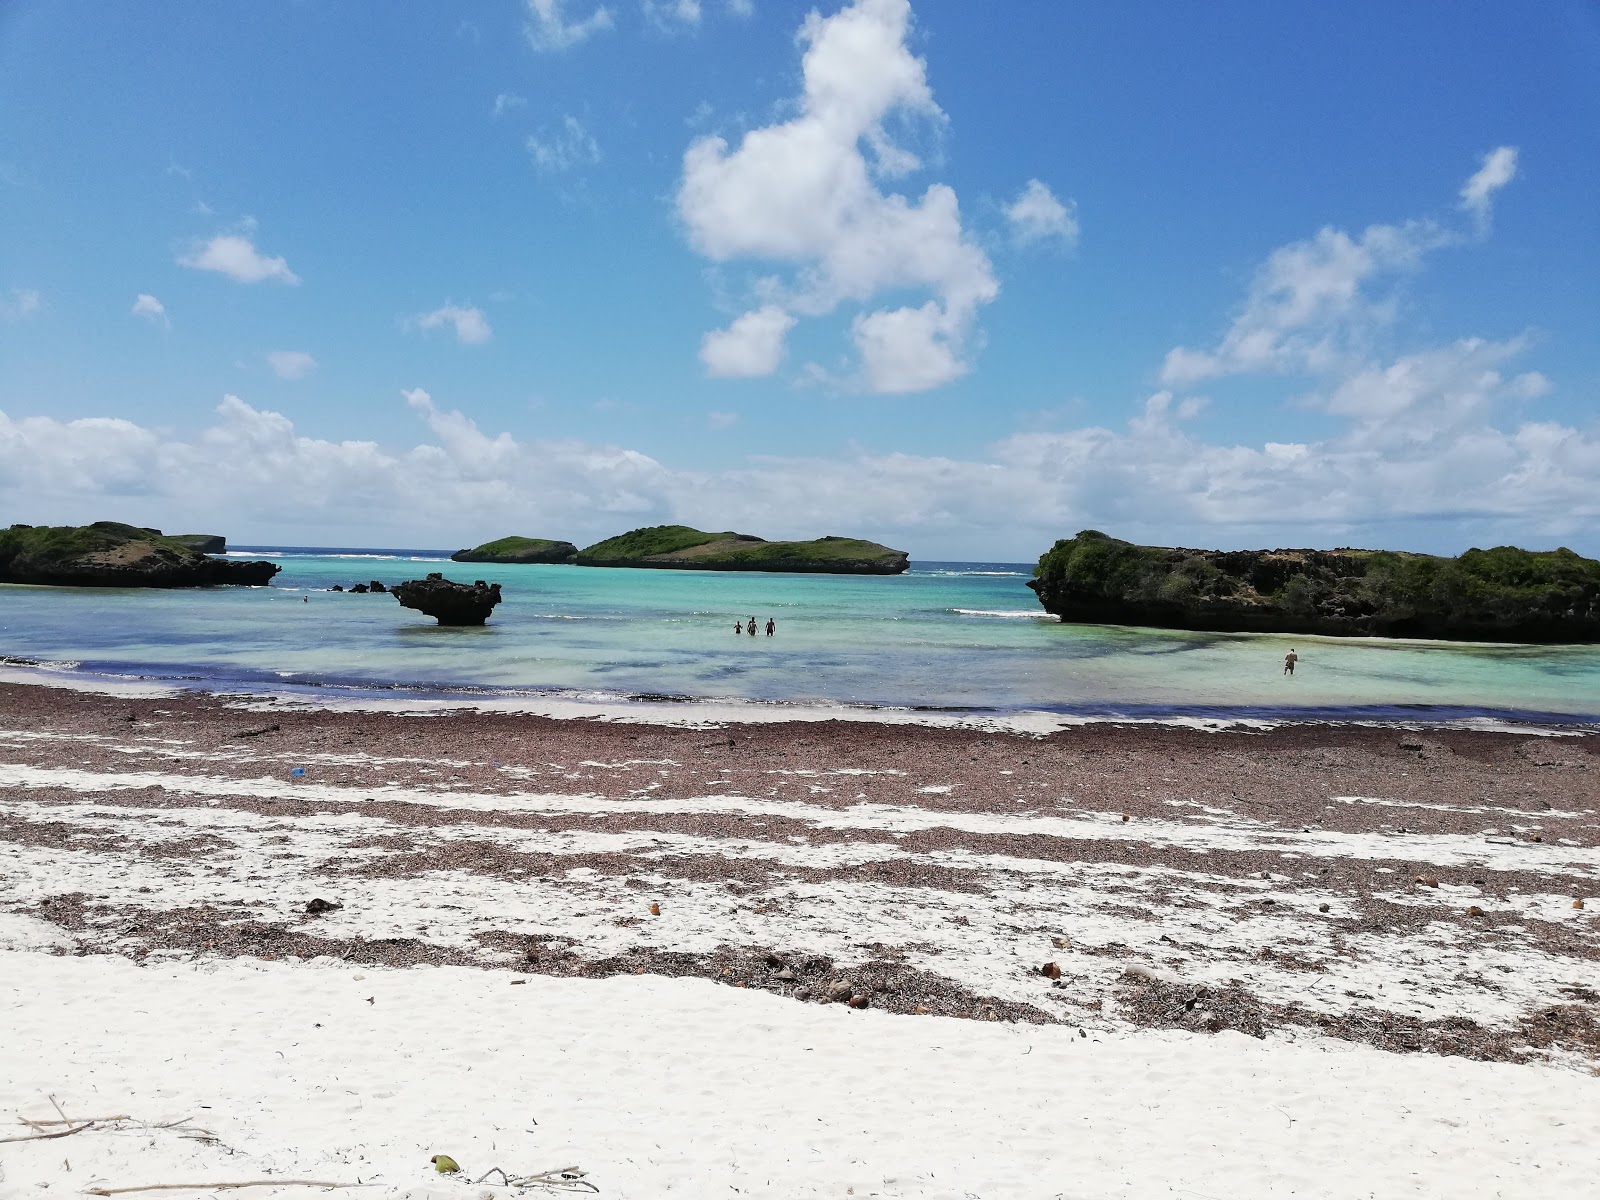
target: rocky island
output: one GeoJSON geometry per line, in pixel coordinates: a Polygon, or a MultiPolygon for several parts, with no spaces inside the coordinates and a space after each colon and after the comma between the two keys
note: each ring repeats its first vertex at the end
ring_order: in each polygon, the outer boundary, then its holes
{"type": "Polygon", "coordinates": [[[567,541],[517,536],[507,536],[472,548],[459,550],[450,556],[452,561],[474,563],[529,564],[570,563],[578,551],[577,546],[567,541]]]}
{"type": "Polygon", "coordinates": [[[226,584],[264,587],[281,568],[270,561],[234,561],[209,557],[178,539],[166,537],[158,530],[102,520],[85,526],[41,527],[17,524],[0,531],[0,582],[65,586],[142,587],[174,588],[226,584]]]}
{"type": "Polygon", "coordinates": [[[1065,622],[1117,624],[1227,632],[1264,632],[1537,643],[1590,643],[1600,641],[1600,563],[1565,548],[1538,553],[1507,546],[1469,550],[1457,558],[1389,551],[1289,549],[1226,552],[1136,545],[1090,529],[1058,542],[1042,556],[1029,584],[1045,609],[1065,622]]]}
{"type": "Polygon", "coordinates": [[[413,609],[434,617],[441,626],[468,626],[483,625],[502,598],[500,585],[479,580],[470,585],[444,579],[441,573],[429,573],[425,579],[405,581],[389,589],[402,606],[413,609]]]}
{"type": "Polygon", "coordinates": [[[902,573],[910,566],[908,553],[865,540],[828,536],[809,541],[769,541],[753,535],[730,532],[707,532],[681,525],[666,525],[633,530],[579,550],[572,561],[580,565],[601,567],[889,575],[902,573]]]}

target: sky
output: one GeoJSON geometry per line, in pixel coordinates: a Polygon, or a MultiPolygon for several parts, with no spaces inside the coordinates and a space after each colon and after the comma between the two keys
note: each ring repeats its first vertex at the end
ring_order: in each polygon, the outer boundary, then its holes
{"type": "Polygon", "coordinates": [[[632,527],[673,522],[777,537],[865,536],[934,560],[1026,561],[1084,527],[1143,542],[1225,548],[1356,545],[1444,552],[1506,542],[1600,554],[1600,11],[1594,3],[1109,4],[735,0],[471,0],[451,3],[268,0],[252,3],[0,0],[0,523],[61,524],[108,518],[254,543],[455,548],[514,533],[587,543],[632,527]]]}

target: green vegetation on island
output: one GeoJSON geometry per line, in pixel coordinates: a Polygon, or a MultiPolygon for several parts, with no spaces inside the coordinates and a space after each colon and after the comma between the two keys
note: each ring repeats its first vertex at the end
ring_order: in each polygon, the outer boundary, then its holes
{"type": "Polygon", "coordinates": [[[167,540],[178,543],[194,550],[207,554],[218,554],[226,552],[226,540],[224,536],[213,534],[190,534],[166,535],[167,540]]]}
{"type": "Polygon", "coordinates": [[[1565,548],[1536,552],[1508,546],[1469,550],[1457,558],[1389,551],[1288,549],[1231,552],[1140,546],[1091,530],[1059,541],[1041,557],[1030,584],[1045,609],[1065,622],[1118,624],[1214,631],[1284,632],[1344,636],[1384,636],[1456,640],[1555,643],[1600,642],[1600,563],[1565,548]]]}
{"type": "Polygon", "coordinates": [[[637,529],[584,548],[573,559],[579,565],[666,569],[890,575],[904,572],[909,566],[908,554],[867,540],[830,536],[808,541],[767,541],[753,535],[730,532],[706,532],[679,524],[637,529]]]}
{"type": "Polygon", "coordinates": [[[569,563],[577,552],[577,547],[571,542],[557,540],[516,536],[506,536],[470,549],[460,550],[451,555],[451,560],[459,562],[514,564],[540,563],[569,563]]]}
{"type": "Polygon", "coordinates": [[[187,587],[221,584],[266,585],[280,568],[274,563],[263,561],[246,562],[213,558],[155,529],[104,521],[84,526],[42,527],[16,524],[0,531],[0,582],[70,586],[187,587]]]}

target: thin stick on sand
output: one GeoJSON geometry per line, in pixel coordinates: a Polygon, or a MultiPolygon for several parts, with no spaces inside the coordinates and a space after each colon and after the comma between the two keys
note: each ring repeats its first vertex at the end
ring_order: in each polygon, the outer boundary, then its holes
{"type": "Polygon", "coordinates": [[[12,1143],[36,1140],[46,1140],[60,1138],[72,1135],[93,1127],[95,1121],[89,1121],[74,1127],[51,1132],[38,1132],[12,1137],[0,1138],[0,1143],[12,1143]]]}
{"type": "Polygon", "coordinates": [[[255,1180],[232,1182],[144,1185],[115,1188],[86,1188],[86,1195],[107,1196],[125,1193],[160,1190],[213,1190],[238,1189],[259,1186],[309,1186],[333,1189],[379,1186],[375,1184],[352,1184],[339,1182],[287,1179],[261,1179],[255,1180]]]}

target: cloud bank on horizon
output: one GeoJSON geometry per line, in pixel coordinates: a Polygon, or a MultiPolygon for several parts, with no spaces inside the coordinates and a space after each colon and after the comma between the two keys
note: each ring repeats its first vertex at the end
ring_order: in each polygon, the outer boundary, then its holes
{"type": "MultiPolygon", "coordinates": [[[[945,453],[860,447],[827,453],[753,453],[719,466],[634,449],[614,423],[597,437],[484,432],[514,421],[476,414],[471,384],[435,383],[423,372],[386,392],[416,431],[360,439],[323,435],[314,414],[284,415],[242,383],[226,392],[207,425],[188,432],[131,416],[0,410],[0,497],[12,518],[42,524],[117,516],[165,526],[212,524],[238,538],[443,546],[512,531],[583,541],[637,525],[678,522],[788,536],[851,532],[905,545],[921,557],[1025,558],[1083,527],[1167,542],[1392,544],[1420,528],[1442,541],[1594,539],[1600,527],[1600,428],[1535,414],[1558,385],[1531,360],[1548,340],[1534,328],[1492,337],[1419,319],[1414,291],[1442,256],[1464,263],[1493,243],[1495,204],[1523,167],[1518,146],[1498,145],[1439,181],[1434,211],[1348,229],[1328,223],[1278,247],[1265,242],[1233,308],[1188,314],[1215,337],[1183,337],[1152,360],[1125,364],[1124,395],[1144,395],[1120,416],[1053,429],[1004,429],[945,453]],[[1204,427],[1224,386],[1270,396],[1250,436],[1219,436],[1204,427]],[[1300,436],[1274,435],[1272,412],[1293,413],[1300,436]]],[[[1048,158],[962,204],[952,183],[912,179],[944,168],[956,121],[935,97],[910,0],[857,0],[804,18],[794,36],[796,87],[737,134],[685,134],[657,185],[725,320],[688,346],[708,395],[773,379],[803,408],[811,392],[858,397],[863,406],[932,395],[983,374],[986,314],[998,311],[1004,277],[1037,259],[1069,278],[1098,225],[1046,181],[1048,158]]],[[[238,295],[278,291],[294,300],[322,285],[280,233],[265,252],[250,218],[167,248],[170,262],[238,295]]],[[[533,132],[518,133],[526,170],[550,183],[575,180],[563,203],[581,204],[585,177],[617,157],[594,134],[596,120],[496,87],[478,119],[505,126],[526,112],[533,132]]],[[[481,362],[508,342],[499,311],[446,299],[444,285],[385,319],[405,337],[481,362]]],[[[561,0],[525,0],[522,51],[543,61],[606,50],[624,31],[621,9],[561,0]]],[[[749,4],[647,3],[644,25],[667,48],[718,20],[756,19],[749,4]]],[[[250,355],[280,382],[315,388],[334,370],[338,349],[263,349],[250,355]]],[[[158,280],[121,311],[172,335],[187,319],[158,280]]],[[[28,281],[0,297],[0,320],[13,327],[42,320],[48,299],[28,281]]],[[[724,432],[749,426],[716,399],[701,428],[724,432]]]]}

